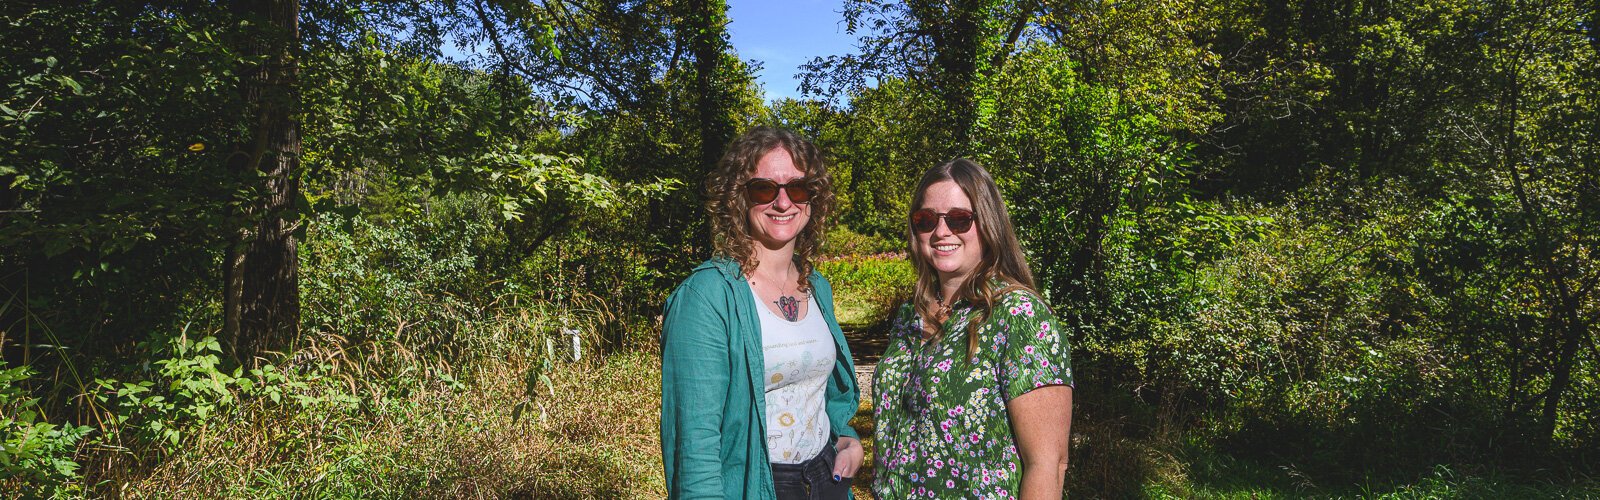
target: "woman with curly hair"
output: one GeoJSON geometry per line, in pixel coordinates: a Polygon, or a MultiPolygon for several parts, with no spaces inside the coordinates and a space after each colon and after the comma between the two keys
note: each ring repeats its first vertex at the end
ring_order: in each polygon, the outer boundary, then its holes
{"type": "Polygon", "coordinates": [[[1072,378],[1067,339],[1045,301],[1034,291],[1033,279],[994,180],[980,164],[959,158],[927,170],[915,191],[908,216],[907,236],[917,277],[912,297],[892,320],[887,349],[876,370],[873,402],[875,417],[875,492],[879,498],[995,498],[1058,499],[1062,496],[1072,405],[1072,378]]]}
{"type": "Polygon", "coordinates": [[[817,146],[787,130],[759,126],[734,140],[706,183],[707,208],[713,224],[715,257],[697,267],[666,301],[662,334],[662,398],[661,441],[668,494],[672,498],[848,498],[850,480],[864,457],[856,432],[847,423],[857,410],[858,394],[851,357],[834,315],[832,293],[828,282],[813,269],[834,197],[829,176],[817,146]]]}

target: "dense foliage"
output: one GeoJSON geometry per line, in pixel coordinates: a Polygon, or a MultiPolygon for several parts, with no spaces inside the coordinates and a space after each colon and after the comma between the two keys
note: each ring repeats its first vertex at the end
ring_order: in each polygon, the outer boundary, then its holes
{"type": "Polygon", "coordinates": [[[1560,486],[1497,490],[1494,481],[1592,485],[1600,455],[1600,65],[1600,4],[1582,0],[1341,2],[844,1],[842,17],[859,50],[820,57],[802,67],[808,98],[765,104],[748,65],[727,43],[725,2],[683,1],[126,2],[6,2],[0,13],[0,491],[46,496],[166,494],[168,486],[211,496],[323,494],[615,496],[655,492],[649,391],[659,299],[710,249],[699,185],[727,140],[754,123],[780,124],[815,138],[830,154],[842,212],[820,269],[834,280],[849,327],[869,333],[913,278],[902,256],[906,205],[921,170],[957,155],[986,163],[1001,185],[1042,290],[1072,326],[1079,414],[1069,487],[1080,496],[1225,495],[1241,484],[1297,494],[1563,494],[1560,486]],[[297,326],[282,343],[245,343],[237,307],[292,315],[297,326]],[[296,295],[242,295],[235,280],[241,270],[288,280],[296,295]],[[290,263],[241,261],[270,235],[290,263]],[[256,15],[260,7],[298,7],[295,24],[256,15]]]}

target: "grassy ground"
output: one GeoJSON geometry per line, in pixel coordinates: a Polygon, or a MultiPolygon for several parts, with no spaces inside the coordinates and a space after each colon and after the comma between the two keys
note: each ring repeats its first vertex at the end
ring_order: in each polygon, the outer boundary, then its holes
{"type": "Polygon", "coordinates": [[[850,420],[850,424],[860,435],[865,453],[863,463],[856,476],[852,485],[852,489],[857,498],[869,499],[874,498],[869,487],[874,476],[874,445],[873,433],[875,429],[872,409],[869,397],[864,396],[856,416],[850,420]]]}
{"type": "MultiPolygon", "coordinates": [[[[464,385],[426,384],[409,393],[372,399],[386,402],[352,411],[283,413],[251,409],[224,423],[171,458],[143,471],[109,478],[96,495],[137,498],[204,497],[297,498],[301,497],[598,498],[658,498],[664,495],[657,434],[659,403],[659,362],[652,352],[621,352],[593,362],[559,365],[553,376],[555,392],[542,401],[542,419],[513,421],[512,408],[522,395],[526,365],[516,361],[489,362],[461,380],[464,385]]],[[[1242,462],[1223,455],[1198,451],[1167,454],[1149,443],[1115,437],[1104,423],[1079,421],[1074,446],[1072,497],[1222,498],[1600,498],[1600,483],[1590,480],[1543,482],[1488,473],[1467,475],[1442,467],[1408,485],[1311,485],[1290,466],[1242,462]],[[1126,476],[1110,483],[1134,483],[1133,489],[1099,489],[1111,475],[1126,476]]],[[[865,403],[851,423],[863,436],[868,459],[854,486],[858,498],[870,498],[873,423],[870,408],[865,403]]]]}
{"type": "Polygon", "coordinates": [[[1226,456],[1208,454],[1194,457],[1185,465],[1193,474],[1186,483],[1173,485],[1151,485],[1144,490],[1151,497],[1172,498],[1259,499],[1322,498],[1443,499],[1449,498],[1486,499],[1600,498],[1600,481],[1588,478],[1566,478],[1560,481],[1511,475],[1493,471],[1473,472],[1458,472],[1446,465],[1435,466],[1433,470],[1410,481],[1398,483],[1373,481],[1355,484],[1317,484],[1288,464],[1274,465],[1242,462],[1226,456]]]}
{"type": "Polygon", "coordinates": [[[525,361],[489,361],[461,379],[462,384],[429,383],[403,394],[375,396],[372,404],[350,411],[294,411],[245,410],[161,463],[125,474],[106,473],[100,494],[119,497],[294,498],[308,497],[595,498],[655,498],[663,495],[657,432],[659,404],[659,360],[653,352],[623,352],[596,362],[558,366],[553,374],[554,394],[546,394],[528,418],[513,419],[513,409],[524,393],[525,361]]]}

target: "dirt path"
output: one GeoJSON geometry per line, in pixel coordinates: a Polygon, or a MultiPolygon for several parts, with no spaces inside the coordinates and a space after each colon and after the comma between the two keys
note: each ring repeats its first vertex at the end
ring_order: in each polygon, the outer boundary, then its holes
{"type": "Polygon", "coordinates": [[[852,355],[860,391],[863,399],[870,397],[873,377],[877,363],[881,359],[887,343],[887,334],[880,325],[869,325],[858,327],[853,325],[844,329],[844,334],[852,355]]]}
{"type": "Polygon", "coordinates": [[[862,443],[867,452],[867,460],[858,471],[852,489],[857,499],[871,500],[874,498],[868,488],[874,476],[872,463],[873,427],[870,401],[876,365],[882,357],[887,343],[887,332],[880,325],[850,326],[845,327],[844,333],[853,358],[862,403],[852,423],[862,435],[862,443]]]}

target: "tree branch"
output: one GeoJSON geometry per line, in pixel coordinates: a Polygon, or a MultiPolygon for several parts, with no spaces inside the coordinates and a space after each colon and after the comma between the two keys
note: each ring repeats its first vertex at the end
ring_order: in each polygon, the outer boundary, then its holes
{"type": "MultiPolygon", "coordinates": [[[[566,64],[562,67],[588,78],[591,84],[599,87],[617,104],[632,107],[636,102],[629,93],[612,83],[610,79],[582,64],[566,64]]],[[[547,13],[553,22],[561,28],[558,32],[569,35],[575,32],[572,16],[563,6],[563,1],[553,0],[544,3],[547,13]]],[[[582,61],[599,65],[609,62],[612,58],[593,58],[593,48],[586,37],[580,37],[569,47],[569,51],[582,53],[582,61]]],[[[584,9],[584,5],[579,4],[580,9],[584,9]]]]}
{"type": "Polygon", "coordinates": [[[530,254],[539,248],[549,239],[566,228],[572,217],[571,212],[563,210],[556,220],[552,221],[550,225],[539,235],[523,247],[524,254],[530,254]]]}
{"type": "Polygon", "coordinates": [[[1032,17],[1036,6],[1031,3],[1022,7],[1013,23],[1005,41],[1000,48],[994,55],[984,77],[989,77],[1001,71],[1009,58],[1019,37],[1032,17]]]}
{"type": "Polygon", "coordinates": [[[521,58],[514,58],[505,43],[496,23],[490,19],[481,0],[475,0],[470,4],[475,16],[485,31],[486,36],[494,47],[494,51],[499,58],[503,68],[514,70],[520,75],[531,80],[559,87],[582,95],[590,101],[600,100],[591,90],[581,88],[546,76],[549,72],[532,70],[522,63],[521,58]]]}

